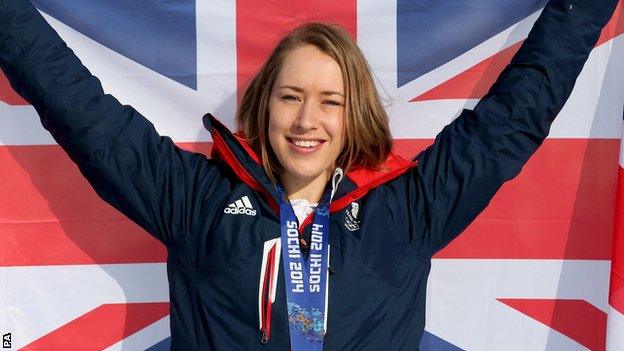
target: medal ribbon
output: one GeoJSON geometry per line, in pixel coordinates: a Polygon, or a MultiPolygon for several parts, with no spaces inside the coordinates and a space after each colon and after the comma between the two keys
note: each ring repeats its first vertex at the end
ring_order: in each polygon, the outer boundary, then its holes
{"type": "Polygon", "coordinates": [[[323,340],[326,330],[329,248],[329,205],[330,191],[326,192],[316,209],[312,226],[309,251],[307,257],[301,250],[299,243],[299,236],[298,221],[292,208],[282,188],[278,186],[280,201],[281,242],[286,291],[290,338],[291,344],[291,351],[322,351],[323,345],[323,340]]]}

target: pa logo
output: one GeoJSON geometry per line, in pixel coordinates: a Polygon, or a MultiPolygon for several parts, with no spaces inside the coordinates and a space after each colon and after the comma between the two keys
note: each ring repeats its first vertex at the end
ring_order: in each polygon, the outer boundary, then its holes
{"type": "Polygon", "coordinates": [[[347,211],[345,218],[345,227],[350,231],[355,231],[359,229],[360,227],[360,221],[358,216],[359,214],[359,204],[355,202],[352,202],[350,207],[347,211]]]}
{"type": "Polygon", "coordinates": [[[5,333],[7,334],[3,334],[2,339],[2,348],[11,348],[11,333],[5,333]]]}

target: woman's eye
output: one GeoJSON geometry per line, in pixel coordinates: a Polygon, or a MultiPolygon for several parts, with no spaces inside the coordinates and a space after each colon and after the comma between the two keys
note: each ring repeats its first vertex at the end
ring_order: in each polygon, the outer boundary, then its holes
{"type": "Polygon", "coordinates": [[[283,100],[292,101],[300,101],[300,99],[296,96],[290,95],[286,95],[282,97],[283,100]]]}
{"type": "Polygon", "coordinates": [[[332,100],[327,100],[323,103],[334,106],[342,106],[342,103],[338,101],[332,100]]]}

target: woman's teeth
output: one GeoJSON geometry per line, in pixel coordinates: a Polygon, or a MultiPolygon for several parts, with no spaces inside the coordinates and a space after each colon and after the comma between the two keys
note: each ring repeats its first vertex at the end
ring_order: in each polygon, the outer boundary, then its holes
{"type": "Polygon", "coordinates": [[[315,147],[321,143],[318,141],[299,140],[297,140],[293,139],[292,141],[296,146],[310,148],[315,147]]]}

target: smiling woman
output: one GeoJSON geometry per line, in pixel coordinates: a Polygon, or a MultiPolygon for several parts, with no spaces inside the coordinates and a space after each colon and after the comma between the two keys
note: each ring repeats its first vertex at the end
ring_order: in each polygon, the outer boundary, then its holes
{"type": "Polygon", "coordinates": [[[292,198],[303,198],[311,202],[317,202],[335,166],[335,162],[343,148],[344,103],[343,82],[340,66],[334,60],[312,45],[295,48],[286,56],[275,83],[270,92],[268,136],[270,147],[281,167],[280,180],[286,191],[292,198]]]}

